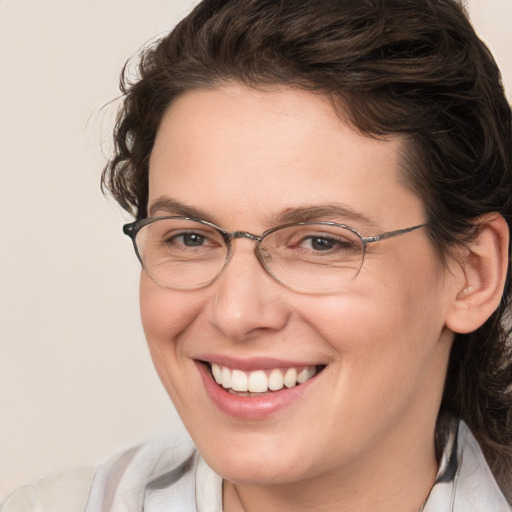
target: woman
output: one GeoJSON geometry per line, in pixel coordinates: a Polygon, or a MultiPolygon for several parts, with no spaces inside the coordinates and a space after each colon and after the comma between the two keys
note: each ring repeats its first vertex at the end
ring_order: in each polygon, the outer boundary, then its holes
{"type": "MultiPolygon", "coordinates": [[[[104,172],[103,183],[123,207],[134,214],[136,221],[124,227],[142,264],[140,295],[142,322],[155,367],[196,446],[159,439],[116,457],[93,472],[67,477],[72,510],[101,511],[295,511],[304,510],[455,511],[506,511],[512,494],[511,468],[510,253],[509,227],[512,221],[512,154],[511,116],[495,63],[470,26],[460,6],[452,0],[378,1],[210,1],[203,2],[168,35],[142,54],[138,79],[123,81],[124,100],[115,133],[116,153],[104,172]]],[[[50,491],[59,495],[60,482],[53,482],[50,491]]],[[[14,498],[4,510],[17,510],[14,498]]]]}

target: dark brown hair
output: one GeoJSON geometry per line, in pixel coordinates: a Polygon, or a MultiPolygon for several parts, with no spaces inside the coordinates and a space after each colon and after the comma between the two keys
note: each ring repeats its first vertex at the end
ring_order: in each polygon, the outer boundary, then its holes
{"type": "MultiPolygon", "coordinates": [[[[399,134],[405,141],[402,176],[424,203],[430,238],[442,257],[456,244],[465,242],[475,233],[475,219],[491,212],[499,212],[512,226],[512,132],[511,111],[505,97],[498,68],[486,46],[478,39],[460,4],[453,0],[204,0],[170,34],[141,52],[137,78],[131,81],[125,69],[121,85],[124,97],[114,134],[116,151],[104,171],[102,183],[123,207],[140,219],[147,215],[149,158],[162,115],[173,100],[186,90],[210,88],[229,80],[259,88],[283,84],[327,95],[355,128],[371,137],[383,137],[399,134]]],[[[512,370],[510,336],[511,262],[500,307],[479,330],[467,335],[456,335],[451,355],[442,406],[464,419],[479,441],[498,481],[510,499],[512,467],[512,370]]]]}

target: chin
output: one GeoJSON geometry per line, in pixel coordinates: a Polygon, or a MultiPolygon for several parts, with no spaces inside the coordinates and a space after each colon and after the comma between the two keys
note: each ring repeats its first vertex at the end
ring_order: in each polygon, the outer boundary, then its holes
{"type": "Polygon", "coordinates": [[[252,436],[232,436],[228,435],[222,440],[217,437],[216,441],[211,439],[196,443],[201,454],[207,463],[214,471],[225,479],[235,483],[249,485],[283,485],[311,478],[323,471],[319,467],[317,472],[307,459],[307,451],[300,448],[303,443],[298,443],[290,439],[286,441],[278,438],[273,439],[267,435],[252,436]]]}
{"type": "Polygon", "coordinates": [[[235,455],[231,458],[215,459],[210,460],[205,459],[215,472],[227,480],[239,484],[260,486],[277,485],[284,485],[300,481],[306,479],[308,471],[304,467],[300,467],[296,462],[288,461],[281,455],[277,455],[270,459],[255,455],[256,456],[248,458],[245,453],[242,457],[235,455]]]}

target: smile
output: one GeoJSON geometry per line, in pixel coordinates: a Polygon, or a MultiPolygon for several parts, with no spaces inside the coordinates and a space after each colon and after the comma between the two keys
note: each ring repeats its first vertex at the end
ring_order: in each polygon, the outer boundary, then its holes
{"type": "Polygon", "coordinates": [[[194,361],[204,384],[204,388],[211,402],[225,415],[242,420],[259,421],[272,417],[294,403],[302,403],[307,396],[311,397],[312,390],[317,389],[320,382],[320,374],[324,374],[327,364],[314,364],[286,362],[278,359],[264,358],[255,358],[248,360],[242,360],[229,357],[215,355],[210,357],[206,356],[194,361]]]}
{"type": "Polygon", "coordinates": [[[245,371],[238,369],[234,369],[214,363],[210,363],[211,374],[216,382],[218,384],[231,393],[247,396],[259,395],[266,393],[282,390],[284,388],[292,388],[304,383],[316,375],[321,368],[316,366],[280,368],[269,369],[265,370],[245,371]]]}

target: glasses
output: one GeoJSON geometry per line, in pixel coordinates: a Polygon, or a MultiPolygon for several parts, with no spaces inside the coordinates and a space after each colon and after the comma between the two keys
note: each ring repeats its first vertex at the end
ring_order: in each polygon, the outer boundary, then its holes
{"type": "Polygon", "coordinates": [[[334,292],[355,279],[361,269],[368,244],[402,235],[425,226],[424,224],[371,236],[364,237],[355,229],[345,225],[332,222],[305,222],[288,224],[272,228],[258,236],[244,231],[229,232],[208,221],[185,217],[168,216],[142,219],[123,226],[123,232],[132,239],[136,254],[147,274],[160,286],[177,290],[192,290],[208,286],[220,275],[228,263],[233,251],[233,239],[244,238],[255,241],[255,254],[262,267],[276,280],[291,289],[302,292],[315,293],[334,292]]]}

